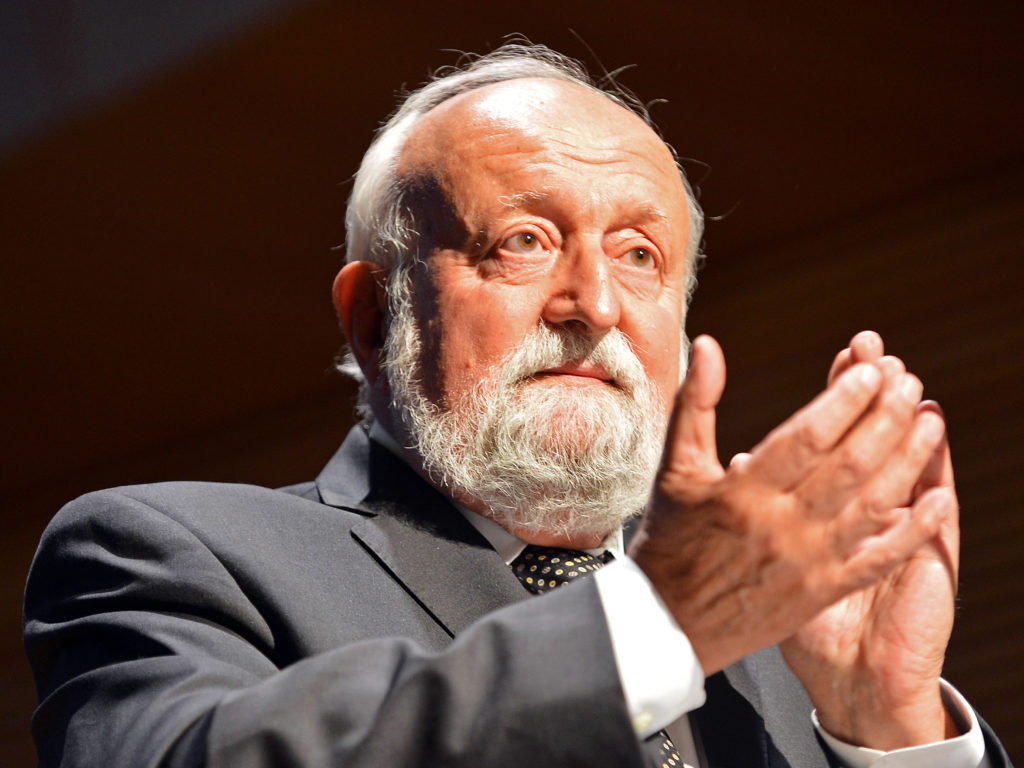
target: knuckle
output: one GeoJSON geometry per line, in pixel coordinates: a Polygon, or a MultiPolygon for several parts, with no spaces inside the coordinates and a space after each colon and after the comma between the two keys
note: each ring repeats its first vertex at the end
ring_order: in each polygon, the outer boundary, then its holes
{"type": "Polygon", "coordinates": [[[859,402],[876,394],[882,376],[876,367],[868,363],[859,362],[852,366],[839,380],[840,389],[846,397],[854,402],[859,402]]]}
{"type": "Polygon", "coordinates": [[[882,428],[891,429],[902,423],[906,423],[913,408],[913,402],[903,391],[890,389],[886,391],[881,399],[878,411],[878,420],[882,428]]]}
{"type": "Polygon", "coordinates": [[[748,495],[736,487],[732,487],[723,490],[718,499],[721,512],[719,518],[721,527],[728,530],[739,537],[744,538],[754,535],[752,522],[748,513],[748,495]]]}
{"type": "Polygon", "coordinates": [[[907,466],[921,468],[927,463],[934,450],[934,445],[930,443],[919,435],[913,435],[911,439],[907,441],[904,451],[904,462],[907,466]]]}
{"type": "Polygon", "coordinates": [[[797,425],[793,436],[796,449],[801,455],[814,455],[826,452],[830,447],[830,439],[825,429],[816,420],[804,419],[797,425]]]}
{"type": "Polygon", "coordinates": [[[893,555],[886,547],[876,546],[861,554],[857,559],[857,567],[847,571],[846,575],[847,587],[852,590],[863,588],[881,579],[893,566],[893,555]]]}
{"type": "Polygon", "coordinates": [[[673,505],[680,503],[690,505],[698,503],[702,500],[703,494],[697,486],[695,478],[686,476],[680,473],[664,473],[657,481],[655,485],[655,500],[663,500],[673,505]]]}
{"type": "Polygon", "coordinates": [[[894,378],[905,373],[906,369],[905,365],[899,357],[892,355],[885,355],[877,360],[877,365],[882,369],[887,377],[894,378]]]}
{"type": "Polygon", "coordinates": [[[889,521],[893,518],[895,508],[893,507],[877,494],[872,493],[865,496],[860,505],[860,510],[864,518],[879,524],[883,524],[889,521]]]}
{"type": "Polygon", "coordinates": [[[875,468],[875,461],[873,453],[868,446],[851,446],[843,452],[836,470],[836,478],[839,485],[843,486],[856,485],[862,482],[875,468]]]}
{"type": "Polygon", "coordinates": [[[673,446],[669,463],[669,467],[672,472],[684,476],[689,476],[702,473],[703,468],[707,462],[706,454],[696,446],[687,443],[673,446]]]}

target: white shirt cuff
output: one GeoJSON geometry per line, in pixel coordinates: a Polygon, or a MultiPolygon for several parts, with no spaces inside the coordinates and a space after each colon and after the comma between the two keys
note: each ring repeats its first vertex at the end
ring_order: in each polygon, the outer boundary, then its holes
{"type": "Polygon", "coordinates": [[[690,711],[700,707],[705,701],[704,674],[690,643],[641,569],[629,557],[620,557],[594,574],[608,625],[621,683],[635,730],[641,738],[654,734],[690,711]]]}
{"type": "Polygon", "coordinates": [[[947,768],[987,768],[989,762],[985,757],[984,738],[975,714],[961,694],[945,681],[941,681],[943,701],[947,709],[959,726],[966,731],[962,736],[939,742],[887,752],[851,745],[832,736],[820,726],[816,713],[812,713],[813,724],[821,737],[846,768],[933,768],[938,765],[947,768]]]}

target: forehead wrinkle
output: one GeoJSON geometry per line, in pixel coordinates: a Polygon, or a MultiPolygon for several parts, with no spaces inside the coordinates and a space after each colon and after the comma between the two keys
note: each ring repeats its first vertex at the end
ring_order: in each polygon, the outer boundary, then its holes
{"type": "MultiPolygon", "coordinates": [[[[651,175],[678,174],[678,169],[668,147],[654,135],[641,137],[638,143],[624,143],[617,137],[605,143],[595,143],[601,138],[593,133],[580,134],[550,125],[528,126],[499,126],[483,123],[479,126],[484,134],[473,138],[468,156],[486,164],[525,161],[524,165],[538,165],[549,164],[566,167],[576,164],[587,166],[601,166],[631,163],[638,159],[651,170],[651,175]],[[655,161],[650,150],[662,157],[655,161]]],[[[438,149],[443,162],[451,163],[458,167],[466,160],[470,143],[463,142],[453,145],[446,142],[438,149]]]]}
{"type": "MultiPolygon", "coordinates": [[[[534,209],[559,208],[565,203],[575,208],[576,203],[571,195],[567,198],[556,186],[552,191],[544,188],[500,195],[497,199],[499,204],[512,211],[518,211],[534,209]]],[[[671,228],[672,218],[665,209],[651,201],[634,201],[620,204],[617,206],[627,212],[621,217],[624,222],[631,223],[653,222],[671,228]]],[[[605,202],[601,189],[592,189],[587,196],[590,201],[590,206],[605,202]]]]}
{"type": "Polygon", "coordinates": [[[666,156],[667,165],[653,163],[643,151],[620,148],[610,149],[599,155],[575,148],[571,152],[564,149],[547,147],[536,151],[523,151],[513,150],[500,155],[491,155],[488,160],[516,160],[522,156],[523,161],[519,167],[525,171],[543,172],[545,167],[567,171],[571,174],[585,175],[588,168],[607,168],[608,176],[605,181],[616,175],[643,180],[656,186],[668,180],[671,185],[680,184],[678,167],[666,156]],[[639,164],[633,161],[638,158],[642,160],[639,164]]]}
{"type": "Polygon", "coordinates": [[[672,153],[666,144],[651,130],[650,135],[638,136],[640,146],[633,142],[625,144],[617,135],[606,142],[597,143],[599,138],[594,131],[582,134],[548,125],[546,132],[538,136],[548,147],[548,151],[564,155],[574,161],[601,165],[619,162],[625,162],[636,158],[661,170],[662,163],[653,161],[648,151],[653,148],[656,154],[661,154],[673,172],[676,168],[672,153]]]}

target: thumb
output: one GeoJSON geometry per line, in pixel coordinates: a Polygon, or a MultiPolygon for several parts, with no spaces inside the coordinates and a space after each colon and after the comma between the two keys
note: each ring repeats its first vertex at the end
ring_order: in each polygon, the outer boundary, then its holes
{"type": "Polygon", "coordinates": [[[716,340],[707,335],[701,335],[694,340],[690,366],[685,380],[676,397],[675,405],[669,424],[664,467],[667,471],[703,481],[716,481],[724,472],[717,456],[716,425],[716,409],[725,386],[726,374],[724,355],[716,340]]]}

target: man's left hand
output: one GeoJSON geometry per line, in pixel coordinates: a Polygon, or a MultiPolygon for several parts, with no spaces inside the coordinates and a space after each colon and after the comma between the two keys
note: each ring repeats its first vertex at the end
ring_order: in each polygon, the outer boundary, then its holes
{"type": "MultiPolygon", "coordinates": [[[[831,734],[851,744],[888,750],[941,740],[959,734],[942,703],[938,681],[953,622],[959,551],[959,532],[956,514],[947,515],[938,536],[885,578],[827,608],[781,645],[786,661],[802,681],[816,707],[821,725],[831,734]]],[[[830,383],[852,364],[868,362],[877,365],[886,377],[902,375],[905,367],[897,358],[883,356],[882,341],[875,333],[867,332],[856,335],[850,346],[838,355],[829,376],[830,383]]],[[[947,440],[942,441],[906,503],[907,507],[930,489],[942,488],[954,493],[953,475],[947,440]]],[[[936,404],[925,402],[920,407],[941,414],[936,404]]]]}

